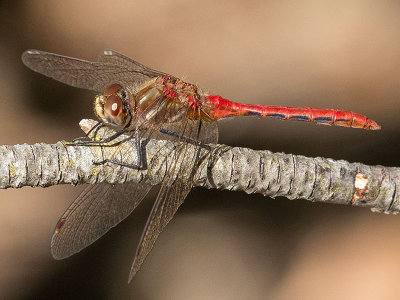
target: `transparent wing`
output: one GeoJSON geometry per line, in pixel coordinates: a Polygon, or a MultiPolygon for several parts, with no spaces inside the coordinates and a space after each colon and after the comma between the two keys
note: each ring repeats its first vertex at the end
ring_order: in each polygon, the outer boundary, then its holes
{"type": "MultiPolygon", "coordinates": [[[[130,272],[129,281],[133,278],[136,273],[140,268],[146,257],[151,250],[157,238],[164,228],[173,217],[179,207],[183,203],[193,184],[193,176],[200,162],[204,160],[208,155],[208,151],[204,144],[209,143],[216,143],[218,138],[218,130],[216,122],[205,122],[201,120],[191,120],[185,117],[182,121],[174,123],[161,122],[157,125],[142,122],[141,125],[140,135],[142,142],[147,138],[168,140],[181,142],[171,147],[162,148],[159,153],[154,154],[148,167],[149,172],[154,173],[155,176],[164,176],[162,184],[156,200],[149,216],[138,246],[132,267],[130,272]],[[162,133],[159,129],[167,129],[170,134],[162,133]],[[165,153],[165,148],[172,149],[170,153],[165,153]],[[162,166],[157,170],[155,165],[162,166]],[[199,141],[203,145],[198,145],[199,141]],[[153,166],[152,162],[157,162],[153,166]]],[[[115,155],[108,158],[114,161],[124,160],[126,153],[120,153],[116,151],[115,155]]],[[[181,108],[177,108],[174,104],[175,111],[171,108],[161,117],[166,118],[179,112],[181,108]]],[[[142,113],[146,114],[147,110],[142,113]]],[[[86,231],[90,231],[89,227],[86,231]]]]}
{"type": "MultiPolygon", "coordinates": [[[[162,165],[166,165],[165,176],[162,185],[147,222],[139,244],[129,276],[129,282],[140,268],[146,257],[151,250],[158,236],[173,217],[179,207],[183,202],[193,185],[193,177],[200,162],[207,156],[208,152],[204,149],[202,145],[195,147],[195,152],[192,147],[187,146],[192,143],[198,146],[197,142],[206,143],[217,143],[218,134],[216,122],[209,123],[198,120],[192,120],[186,119],[184,121],[168,125],[170,131],[178,134],[175,137],[170,135],[169,139],[181,141],[168,156],[167,154],[162,165]]],[[[163,138],[157,133],[150,136],[153,138],[163,138]]],[[[150,164],[149,169],[153,169],[150,164]]],[[[159,171],[163,173],[164,169],[159,171]]]]}
{"type": "Polygon", "coordinates": [[[52,238],[51,245],[52,256],[56,259],[62,259],[70,256],[78,252],[94,242],[102,236],[110,229],[115,226],[128,216],[136,207],[150,190],[152,186],[146,183],[129,183],[113,185],[105,183],[88,186],[72,204],[59,220],[52,238]]]}
{"type": "Polygon", "coordinates": [[[145,259],[153,247],[158,236],[173,217],[179,207],[184,201],[192,186],[178,179],[172,185],[166,184],[162,185],[146,224],[146,226],[142,234],[129,275],[128,284],[132,279],[139,270],[145,259]]]}
{"type": "MultiPolygon", "coordinates": [[[[140,268],[147,255],[151,250],[158,236],[174,215],[179,207],[183,203],[193,184],[193,177],[198,166],[208,155],[208,149],[204,144],[217,142],[218,136],[217,122],[207,122],[189,117],[194,115],[189,104],[178,104],[172,99],[160,98],[153,101],[141,114],[145,116],[151,111],[162,105],[168,109],[159,110],[157,116],[158,122],[150,122],[138,115],[138,128],[135,132],[139,132],[142,143],[146,139],[153,139],[170,140],[178,143],[164,147],[159,152],[154,154],[148,166],[148,171],[157,176],[163,176],[163,181],[159,193],[146,223],[134,260],[129,277],[129,282],[140,268]],[[179,122],[167,122],[178,115],[182,117],[179,122]],[[165,153],[166,149],[171,149],[169,153],[165,153]],[[156,169],[156,164],[160,169],[156,169]]],[[[117,152],[108,159],[115,160],[124,160],[126,153],[119,156],[117,152]]],[[[196,115],[201,116],[199,107],[199,111],[196,115]]]]}
{"type": "Polygon", "coordinates": [[[155,77],[162,76],[167,74],[150,68],[145,66],[138,62],[122,54],[121,54],[114,50],[110,49],[105,49],[98,57],[97,62],[108,63],[123,66],[130,70],[130,71],[139,72],[149,77],[155,77]]]}
{"type": "Polygon", "coordinates": [[[36,50],[27,50],[22,55],[22,60],[24,64],[32,70],[74,87],[92,90],[99,92],[103,92],[105,88],[114,83],[118,83],[125,86],[129,85],[137,89],[145,82],[158,75],[158,73],[139,64],[136,65],[132,63],[128,66],[120,63],[101,61],[93,62],[79,59],[36,50]]]}

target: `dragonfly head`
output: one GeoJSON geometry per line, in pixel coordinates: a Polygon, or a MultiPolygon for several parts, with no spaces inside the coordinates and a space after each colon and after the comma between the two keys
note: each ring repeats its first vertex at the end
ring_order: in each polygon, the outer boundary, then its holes
{"type": "Polygon", "coordinates": [[[94,107],[95,113],[98,117],[104,124],[118,127],[127,125],[131,117],[128,109],[129,101],[130,97],[128,91],[118,84],[113,84],[106,88],[103,94],[96,96],[95,103],[94,107]]]}

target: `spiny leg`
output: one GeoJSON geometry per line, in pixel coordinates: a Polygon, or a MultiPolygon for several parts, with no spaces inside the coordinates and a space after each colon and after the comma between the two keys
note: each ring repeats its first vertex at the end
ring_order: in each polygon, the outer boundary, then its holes
{"type": "Polygon", "coordinates": [[[102,140],[96,141],[83,141],[75,143],[74,142],[70,143],[66,143],[67,146],[98,146],[111,147],[119,145],[119,144],[132,138],[131,136],[122,140],[112,144],[106,145],[104,144],[116,139],[117,138],[121,135],[127,132],[127,128],[124,128],[112,135],[102,140]]]}
{"type": "MultiPolygon", "coordinates": [[[[106,159],[102,161],[94,163],[97,165],[100,165],[106,163],[110,163],[129,168],[138,170],[144,168],[145,156],[141,147],[140,138],[138,133],[135,133],[131,138],[135,137],[136,149],[138,155],[138,159],[136,164],[130,164],[110,159],[106,159]]],[[[184,140],[189,143],[200,147],[197,151],[196,157],[196,161],[198,160],[200,153],[200,148],[204,148],[211,151],[211,147],[208,145],[203,144],[203,143],[185,135],[181,135],[176,132],[166,129],[160,128],[160,132],[174,137],[180,138],[184,140]]],[[[120,143],[123,141],[119,142],[120,143]]]]}
{"type": "Polygon", "coordinates": [[[142,150],[140,140],[139,133],[137,132],[132,136],[128,139],[135,138],[136,149],[137,155],[137,163],[135,164],[130,164],[113,160],[111,159],[106,159],[102,161],[93,163],[96,165],[100,165],[108,162],[114,164],[125,167],[138,170],[144,168],[145,164],[145,156],[142,150]]]}

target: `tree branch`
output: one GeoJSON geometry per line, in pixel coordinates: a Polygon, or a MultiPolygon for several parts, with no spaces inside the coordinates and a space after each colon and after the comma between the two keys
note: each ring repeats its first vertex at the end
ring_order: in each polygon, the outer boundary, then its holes
{"type": "MultiPolygon", "coordinates": [[[[299,155],[276,153],[222,145],[211,145],[211,151],[202,149],[207,156],[200,164],[194,178],[194,186],[243,191],[247,193],[258,193],[272,197],[282,196],[292,199],[304,199],[312,201],[370,207],[373,211],[397,214],[400,210],[400,174],[400,168],[392,168],[380,166],[370,166],[359,163],[350,163],[346,161],[323,158],[309,158],[299,155]]],[[[44,187],[59,184],[74,184],[107,182],[114,184],[132,181],[139,183],[148,179],[153,185],[161,183],[165,173],[165,166],[173,162],[172,152],[177,144],[171,141],[149,140],[142,143],[148,167],[140,171],[108,163],[96,165],[95,163],[111,157],[121,162],[135,163],[137,159],[134,141],[129,141],[114,147],[96,147],[66,146],[65,141],[50,145],[42,143],[31,145],[0,146],[0,188],[17,188],[25,186],[44,187]]],[[[96,123],[91,120],[82,120],[81,128],[86,132],[96,123]]],[[[100,129],[96,136],[108,136],[111,129],[100,129]]],[[[191,151],[197,151],[194,146],[189,145],[191,151]]]]}

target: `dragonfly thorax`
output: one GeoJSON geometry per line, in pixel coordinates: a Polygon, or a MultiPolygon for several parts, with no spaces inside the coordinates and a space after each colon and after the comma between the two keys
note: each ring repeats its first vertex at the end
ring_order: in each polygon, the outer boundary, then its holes
{"type": "Polygon", "coordinates": [[[118,84],[113,84],[106,88],[103,94],[96,96],[94,107],[95,113],[98,117],[104,124],[118,127],[127,125],[131,118],[129,109],[129,102],[130,96],[128,91],[118,84]]]}
{"type": "Polygon", "coordinates": [[[166,102],[163,94],[161,89],[154,84],[150,84],[138,92],[135,97],[135,103],[137,114],[141,116],[144,120],[153,122],[154,123],[158,123],[159,119],[165,114],[165,106],[166,102]]]}

